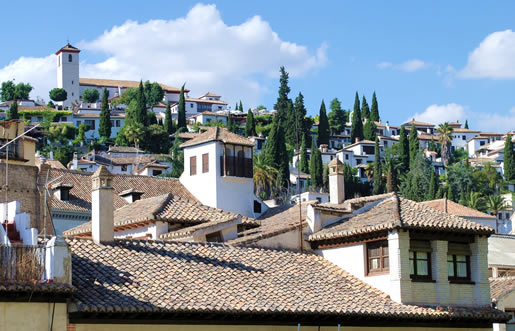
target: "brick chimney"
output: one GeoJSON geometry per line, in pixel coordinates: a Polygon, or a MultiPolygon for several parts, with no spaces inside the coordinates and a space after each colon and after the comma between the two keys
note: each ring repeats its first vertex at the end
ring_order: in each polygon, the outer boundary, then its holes
{"type": "Polygon", "coordinates": [[[329,183],[330,203],[334,204],[338,204],[342,203],[345,199],[344,174],[343,176],[343,164],[338,158],[334,158],[328,165],[329,169],[329,183]]]}
{"type": "Polygon", "coordinates": [[[114,237],[114,216],[112,179],[112,175],[105,166],[101,165],[92,176],[92,236],[95,243],[99,244],[113,241],[114,237]]]}

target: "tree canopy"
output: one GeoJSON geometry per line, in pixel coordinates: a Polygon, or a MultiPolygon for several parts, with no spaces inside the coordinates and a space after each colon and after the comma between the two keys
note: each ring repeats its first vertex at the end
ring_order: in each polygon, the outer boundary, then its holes
{"type": "Polygon", "coordinates": [[[61,88],[53,88],[53,89],[49,91],[49,97],[54,101],[59,102],[67,100],[67,93],[65,89],[61,88]]]}
{"type": "Polygon", "coordinates": [[[326,108],[323,99],[320,107],[319,118],[319,124],[318,128],[317,141],[318,145],[325,144],[329,144],[329,125],[328,118],[326,112],[326,108]]]}
{"type": "Polygon", "coordinates": [[[82,96],[82,100],[87,103],[94,103],[98,101],[100,97],[99,92],[96,88],[86,88],[83,92],[82,96]]]}
{"type": "Polygon", "coordinates": [[[178,115],[177,128],[179,129],[184,127],[185,128],[187,127],[186,122],[186,109],[184,91],[185,84],[183,84],[181,88],[179,99],[178,111],[178,115]]]}
{"type": "Polygon", "coordinates": [[[14,82],[10,80],[2,82],[0,90],[0,101],[9,101],[14,99],[21,100],[25,100],[29,99],[29,95],[33,88],[29,83],[22,83],[14,84],[14,82]]]}
{"type": "MultiPolygon", "coordinates": [[[[106,88],[104,88],[102,99],[102,102],[100,115],[99,134],[101,137],[110,138],[111,134],[111,128],[112,128],[110,112],[108,101],[108,92],[106,88]]],[[[98,93],[96,89],[94,90],[98,93]]]]}
{"type": "Polygon", "coordinates": [[[360,141],[364,139],[363,129],[363,125],[360,107],[359,97],[357,92],[356,92],[353,112],[352,116],[351,133],[351,143],[355,143],[357,137],[360,141]]]}
{"type": "Polygon", "coordinates": [[[504,154],[504,177],[506,181],[510,181],[515,180],[515,156],[513,150],[512,136],[509,133],[506,137],[505,141],[504,154]]]}

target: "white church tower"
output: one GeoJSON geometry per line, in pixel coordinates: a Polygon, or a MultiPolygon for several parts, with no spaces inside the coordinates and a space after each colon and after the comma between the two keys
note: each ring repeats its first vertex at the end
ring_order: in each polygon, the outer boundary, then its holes
{"type": "Polygon", "coordinates": [[[78,100],[80,99],[79,78],[79,56],[80,50],[68,43],[68,44],[56,52],[57,60],[57,87],[66,89],[68,99],[63,102],[59,102],[64,108],[71,107],[73,103],[78,104],[78,100]]]}

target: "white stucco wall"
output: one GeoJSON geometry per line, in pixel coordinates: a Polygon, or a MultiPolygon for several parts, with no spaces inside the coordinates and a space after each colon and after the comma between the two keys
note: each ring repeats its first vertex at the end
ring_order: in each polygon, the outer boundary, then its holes
{"type": "Polygon", "coordinates": [[[70,107],[72,103],[80,99],[79,82],[79,53],[62,52],[56,56],[57,64],[56,62],[57,70],[57,88],[64,88],[67,92],[67,99],[63,102],[58,102],[65,107],[70,107]],[[72,58],[70,63],[67,56],[71,54],[72,58]]]}

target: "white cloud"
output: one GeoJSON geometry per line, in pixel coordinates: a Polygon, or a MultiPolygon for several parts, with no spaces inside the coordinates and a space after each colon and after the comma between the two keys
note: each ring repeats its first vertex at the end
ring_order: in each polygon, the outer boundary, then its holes
{"type": "Polygon", "coordinates": [[[427,63],[419,59],[413,59],[398,64],[394,64],[391,62],[386,61],[378,63],[377,66],[380,69],[393,69],[402,71],[407,72],[415,72],[422,69],[432,66],[430,63],[427,63]]]}
{"type": "MultiPolygon", "coordinates": [[[[291,77],[298,77],[317,69],[327,62],[327,46],[324,42],[315,52],[305,46],[282,40],[272,29],[268,22],[256,15],[239,25],[226,25],[215,5],[204,5],[198,4],[189,11],[186,16],[172,20],[152,20],[142,23],[128,21],[121,25],[115,26],[92,41],[82,41],[77,45],[83,50],[82,57],[91,51],[106,55],[106,60],[98,63],[81,62],[81,77],[144,80],[157,81],[178,87],[185,82],[193,97],[208,91],[219,93],[228,101],[243,100],[248,106],[257,104],[266,90],[262,79],[277,79],[280,65],[285,66],[291,77]]],[[[48,96],[48,90],[56,85],[55,56],[50,55],[44,58],[20,59],[0,69],[0,78],[6,77],[31,82],[44,97],[48,96]],[[36,63],[40,70],[33,70],[36,63]]]]}
{"type": "Polygon", "coordinates": [[[419,121],[426,122],[434,124],[438,124],[446,122],[453,122],[458,121],[462,123],[466,120],[466,116],[465,107],[461,105],[453,103],[443,105],[438,105],[434,104],[427,107],[425,111],[421,113],[416,113],[411,117],[419,121]]]}
{"type": "Polygon", "coordinates": [[[499,132],[504,133],[515,129],[515,105],[507,113],[502,115],[495,113],[474,113],[472,117],[480,130],[490,132],[499,132]]]}
{"type": "Polygon", "coordinates": [[[515,78],[515,32],[511,30],[505,30],[492,33],[485,38],[476,49],[469,54],[467,64],[463,70],[459,73],[459,77],[466,78],[480,78],[503,79],[511,79],[515,78]]]}

